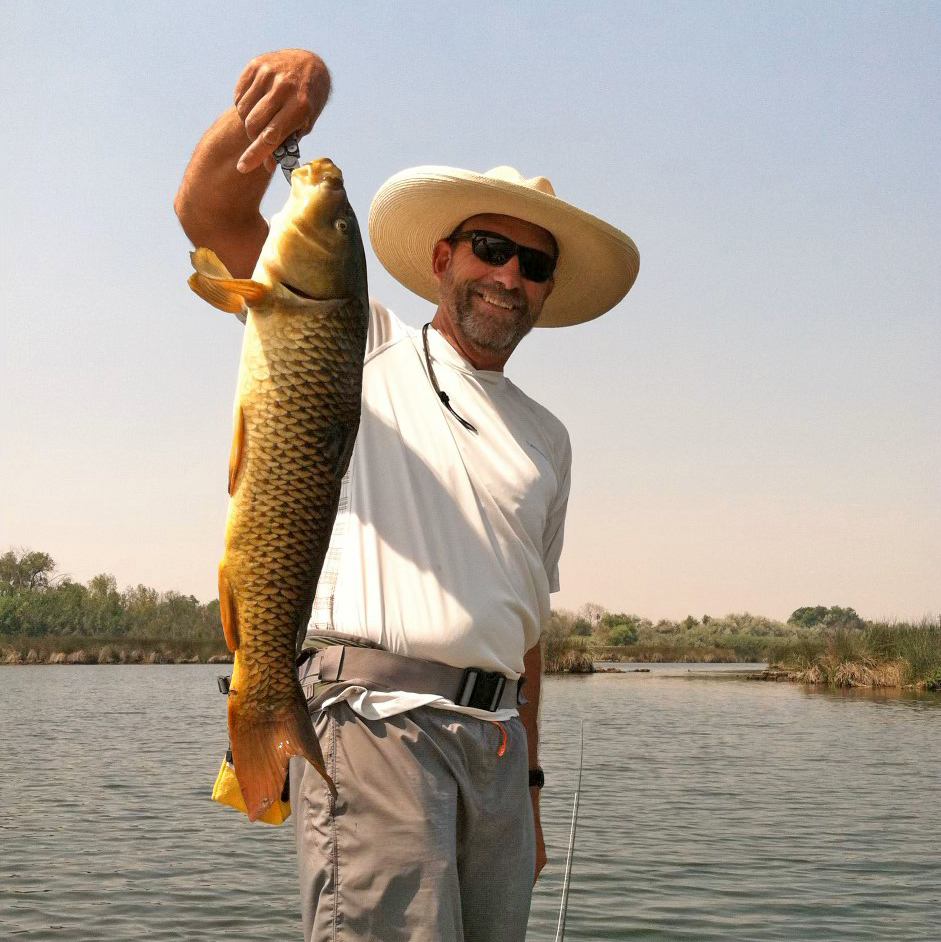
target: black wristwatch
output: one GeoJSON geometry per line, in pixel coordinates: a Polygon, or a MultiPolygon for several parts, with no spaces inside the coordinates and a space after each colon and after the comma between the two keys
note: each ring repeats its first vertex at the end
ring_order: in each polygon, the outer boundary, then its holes
{"type": "Polygon", "coordinates": [[[529,787],[535,787],[539,789],[543,789],[545,782],[545,777],[544,772],[541,768],[529,769],[529,787]]]}

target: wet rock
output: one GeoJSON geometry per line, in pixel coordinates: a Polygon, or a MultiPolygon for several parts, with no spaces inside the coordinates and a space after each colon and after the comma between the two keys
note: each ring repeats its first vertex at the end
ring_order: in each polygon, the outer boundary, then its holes
{"type": "Polygon", "coordinates": [[[48,661],[49,664],[66,664],[66,655],[62,652],[57,652],[50,655],[48,661]]]}
{"type": "Polygon", "coordinates": [[[81,649],[65,656],[65,664],[85,664],[94,663],[98,660],[82,649],[81,649]]]}
{"type": "Polygon", "coordinates": [[[234,659],[231,654],[212,655],[206,662],[210,664],[220,664],[233,663],[234,659]]]}
{"type": "Polygon", "coordinates": [[[9,665],[23,664],[23,658],[20,652],[14,650],[9,652],[6,656],[3,663],[9,665]]]}
{"type": "Polygon", "coordinates": [[[38,653],[35,649],[30,649],[27,654],[25,661],[28,664],[35,664],[42,663],[38,653]]]}

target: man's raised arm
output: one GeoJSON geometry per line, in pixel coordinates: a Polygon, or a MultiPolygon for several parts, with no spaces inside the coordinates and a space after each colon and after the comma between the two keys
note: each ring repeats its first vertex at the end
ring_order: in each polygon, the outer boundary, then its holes
{"type": "Polygon", "coordinates": [[[313,53],[298,49],[288,49],[257,56],[246,65],[235,86],[234,105],[222,114],[201,139],[187,167],[174,202],[175,213],[192,244],[213,249],[235,278],[250,277],[269,229],[258,208],[276,166],[272,153],[292,132],[301,137],[309,133],[327,101],[330,90],[330,76],[322,60],[313,53]]]}

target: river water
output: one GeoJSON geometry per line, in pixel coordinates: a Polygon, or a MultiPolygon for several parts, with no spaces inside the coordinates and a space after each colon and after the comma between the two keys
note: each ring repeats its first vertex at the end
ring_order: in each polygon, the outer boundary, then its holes
{"type": "MultiPolygon", "coordinates": [[[[941,696],[826,692],[790,684],[759,683],[723,676],[723,666],[648,665],[650,672],[545,678],[541,752],[548,777],[541,808],[551,864],[536,888],[528,938],[537,942],[554,940],[576,776],[581,720],[585,730],[584,767],[566,940],[834,940],[910,942],[941,939],[941,696]]],[[[216,666],[139,666],[0,668],[0,939],[108,942],[241,939],[245,942],[281,942],[300,937],[292,827],[249,826],[242,817],[207,800],[226,745],[224,703],[215,686],[216,666]]]]}

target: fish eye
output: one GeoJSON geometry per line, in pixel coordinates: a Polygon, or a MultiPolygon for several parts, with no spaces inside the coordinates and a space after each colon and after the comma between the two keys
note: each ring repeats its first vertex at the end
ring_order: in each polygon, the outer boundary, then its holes
{"type": "Polygon", "coordinates": [[[334,225],[337,230],[342,233],[346,233],[349,228],[348,222],[344,219],[340,218],[335,221],[334,225]]]}

